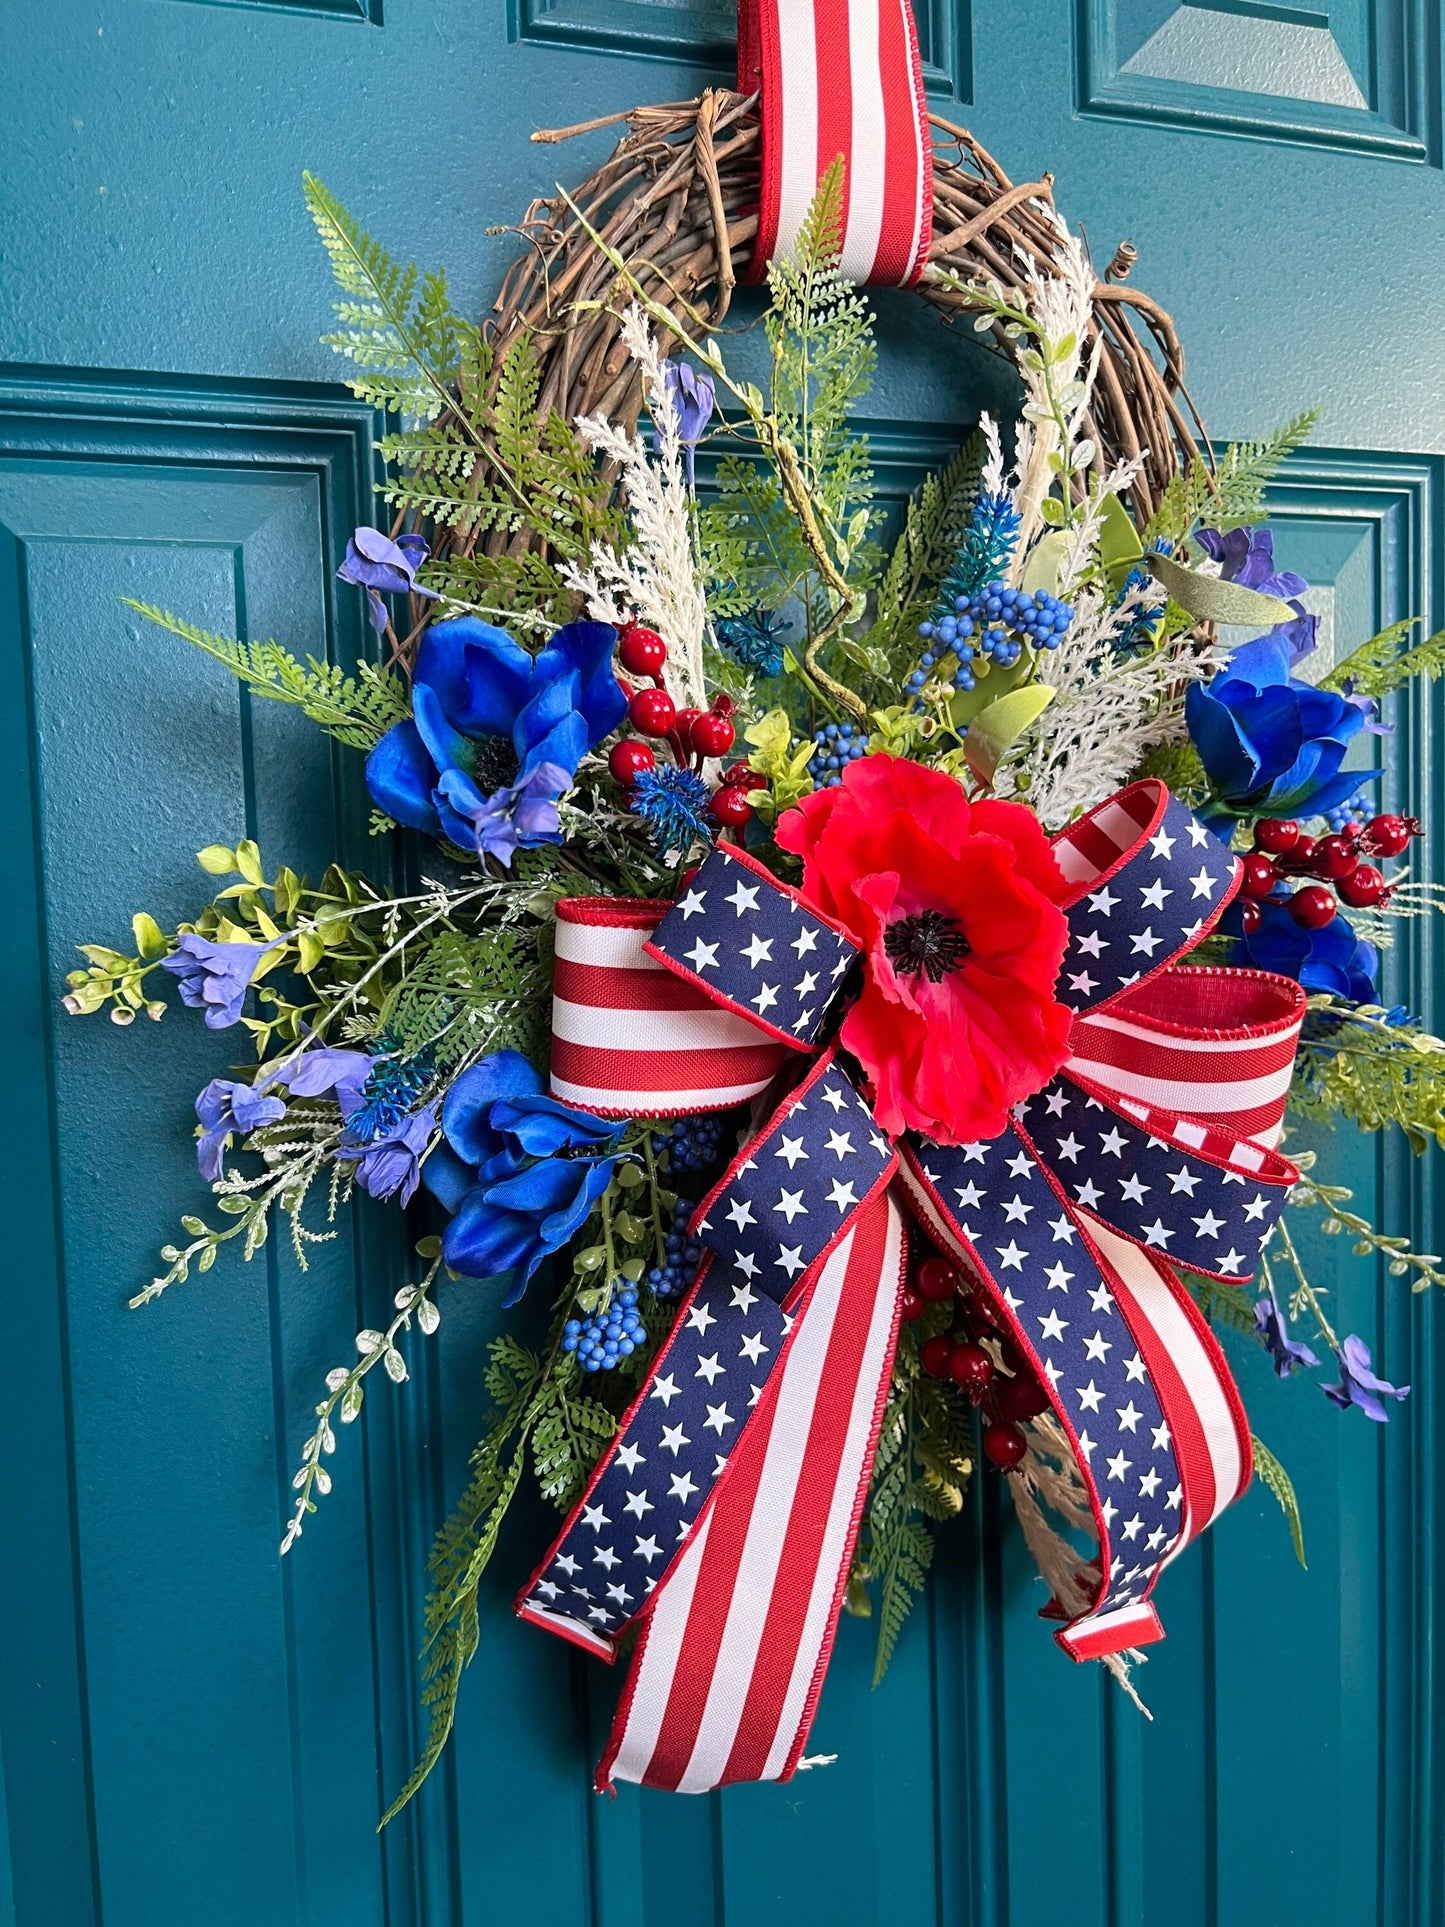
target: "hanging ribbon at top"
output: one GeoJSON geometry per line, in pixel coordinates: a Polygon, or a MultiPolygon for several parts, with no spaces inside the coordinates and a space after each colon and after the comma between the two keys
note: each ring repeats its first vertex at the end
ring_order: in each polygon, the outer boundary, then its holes
{"type": "Polygon", "coordinates": [[[738,0],[738,89],[760,93],[762,168],[758,236],[750,273],[760,280],[769,261],[790,251],[827,170],[840,155],[844,164],[841,270],[858,284],[914,286],[926,265],[931,228],[933,195],[931,147],[916,28],[909,0],[738,0]]]}

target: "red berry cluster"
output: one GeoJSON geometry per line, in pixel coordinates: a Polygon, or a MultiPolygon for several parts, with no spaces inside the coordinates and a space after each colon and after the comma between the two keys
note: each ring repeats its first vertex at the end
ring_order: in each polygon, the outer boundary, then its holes
{"type": "MultiPolygon", "coordinates": [[[[627,718],[639,735],[621,739],[608,754],[609,772],[622,789],[629,789],[641,772],[655,768],[655,752],[644,737],[665,742],[677,766],[700,768],[705,760],[725,756],[737,740],[730,697],[718,694],[709,710],[678,709],[661,682],[668,647],[658,632],[631,621],[620,630],[618,656],[623,669],[635,678],[649,678],[653,686],[634,689],[630,694],[627,718]]],[[[744,760],[726,770],[708,808],[721,826],[742,827],[754,814],[746,790],[761,787],[763,781],[744,760]]]]}
{"type": "Polygon", "coordinates": [[[1007,1472],[1019,1465],[1028,1447],[1020,1423],[1046,1411],[1049,1400],[1031,1365],[1017,1351],[994,1310],[977,1294],[962,1298],[962,1276],[946,1258],[935,1254],[926,1258],[914,1268],[903,1295],[901,1315],[909,1323],[922,1315],[927,1304],[954,1301],[952,1328],[924,1340],[919,1359],[927,1374],[953,1384],[976,1406],[985,1410],[983,1449],[992,1464],[1007,1472]],[[992,1353],[978,1339],[986,1334],[995,1349],[992,1353]]]}
{"type": "Polygon", "coordinates": [[[1319,930],[1331,923],[1337,912],[1336,897],[1350,908],[1367,909],[1386,904],[1391,893],[1381,870],[1367,857],[1397,858],[1422,828],[1416,819],[1384,813],[1361,825],[1319,838],[1304,834],[1295,819],[1263,819],[1254,826],[1254,850],[1243,858],[1242,909],[1246,934],[1260,927],[1263,903],[1290,877],[1320,879],[1294,891],[1287,899],[1288,914],[1305,930],[1319,930]]]}

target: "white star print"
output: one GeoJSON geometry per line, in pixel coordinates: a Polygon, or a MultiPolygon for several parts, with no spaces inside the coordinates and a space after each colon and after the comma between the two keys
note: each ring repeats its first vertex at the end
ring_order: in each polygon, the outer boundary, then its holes
{"type": "Polygon", "coordinates": [[[800,960],[804,954],[817,951],[817,930],[809,928],[803,928],[789,947],[793,949],[800,960]]]}
{"type": "Polygon", "coordinates": [[[851,1181],[845,1183],[840,1179],[836,1179],[832,1182],[827,1201],[835,1205],[841,1211],[856,1206],[859,1202],[855,1194],[854,1186],[851,1181]]]}
{"type": "Polygon", "coordinates": [[[1026,1222],[1029,1214],[1033,1208],[1032,1204],[1024,1201],[1016,1195],[1011,1199],[1005,1202],[1004,1209],[1005,1222],[1026,1222]]]}
{"type": "Polygon", "coordinates": [[[755,932],[749,943],[741,949],[740,955],[748,960],[755,971],[763,961],[771,961],[772,939],[765,939],[755,932]]]}
{"type": "Polygon", "coordinates": [[[1104,1194],[1087,1179],[1076,1191],[1077,1201],[1086,1208],[1092,1209],[1101,1199],[1104,1194]]]}
{"type": "Polygon", "coordinates": [[[677,905],[685,922],[694,914],[703,913],[707,891],[699,891],[690,888],[677,905]]]}
{"type": "Polygon", "coordinates": [[[1088,908],[1097,915],[1110,916],[1113,908],[1119,903],[1120,899],[1112,894],[1106,885],[1099,891],[1088,897],[1088,908]]]}
{"type": "Polygon", "coordinates": [[[626,1503],[623,1509],[624,1513],[633,1513],[640,1522],[646,1513],[655,1508],[648,1498],[646,1488],[638,1492],[628,1491],[626,1503]]]}
{"type": "Polygon", "coordinates": [[[1072,1246],[1075,1233],[1072,1223],[1064,1215],[1050,1222],[1050,1228],[1053,1234],[1053,1242],[1064,1242],[1072,1246]]]}
{"type": "Polygon", "coordinates": [[[1186,1166],[1182,1166],[1178,1172],[1168,1174],[1172,1193],[1186,1192],[1191,1198],[1201,1180],[1199,1175],[1193,1172],[1186,1166]]]}
{"type": "Polygon", "coordinates": [[[731,1302],[732,1308],[748,1311],[758,1302],[757,1294],[752,1291],[748,1282],[732,1287],[731,1302]]]}
{"type": "Polygon", "coordinates": [[[1121,1528],[1122,1537],[1127,1540],[1134,1540],[1142,1529],[1143,1523],[1142,1517],[1136,1513],[1121,1528]]]}
{"type": "Polygon", "coordinates": [[[664,1427],[661,1442],[661,1448],[670,1450],[675,1459],[682,1449],[692,1443],[685,1433],[681,1422],[676,1427],[664,1427]]]}
{"type": "Polygon", "coordinates": [[[620,1582],[607,1586],[607,1596],[615,1600],[618,1606],[625,1608],[632,1595],[620,1582]]]}
{"type": "Polygon", "coordinates": [[[1142,932],[1133,934],[1131,938],[1131,953],[1143,953],[1152,960],[1153,952],[1164,941],[1153,932],[1152,927],[1148,927],[1142,932]]]}
{"type": "Polygon", "coordinates": [[[1159,1426],[1153,1429],[1151,1433],[1152,1446],[1155,1451],[1161,1451],[1169,1449],[1171,1442],[1170,1430],[1166,1422],[1162,1422],[1159,1426]]]}
{"type": "Polygon", "coordinates": [[[617,1462],[629,1473],[634,1472],[639,1463],[645,1462],[645,1456],[633,1442],[620,1447],[616,1455],[617,1462]]]}
{"type": "Polygon", "coordinates": [[[1217,1240],[1219,1231],[1223,1228],[1225,1221],[1215,1216],[1209,1209],[1203,1215],[1192,1220],[1199,1236],[1217,1240]]]}
{"type": "Polygon", "coordinates": [[[801,1245],[797,1247],[780,1247],[780,1254],[774,1263],[787,1271],[790,1278],[807,1268],[801,1256],[802,1249],[801,1245]]]}
{"type": "Polygon", "coordinates": [[[764,984],[757,995],[749,1001],[760,1015],[777,1004],[778,1000],[778,986],[764,984]]]}
{"type": "Polygon", "coordinates": [[[536,1591],[550,1601],[558,1597],[561,1589],[552,1581],[540,1581],[536,1591]]]}
{"type": "Polygon", "coordinates": [[[1123,1199],[1135,1203],[1142,1204],[1146,1194],[1151,1187],[1143,1184],[1136,1174],[1133,1174],[1121,1181],[1121,1192],[1123,1199]]]}
{"type": "Polygon", "coordinates": [[[1202,897],[1207,900],[1213,897],[1215,880],[1207,868],[1202,869],[1189,879],[1192,887],[1192,897],[1197,898],[1202,897]]]}
{"type": "Polygon", "coordinates": [[[1103,950],[1111,946],[1096,931],[1079,936],[1074,947],[1080,952],[1096,959],[1101,958],[1103,950]]]}
{"type": "Polygon", "coordinates": [[[684,1504],[700,1489],[696,1484],[687,1470],[671,1476],[669,1496],[676,1498],[684,1504]]]}
{"type": "Polygon", "coordinates": [[[1056,1311],[1051,1311],[1047,1316],[1038,1320],[1041,1340],[1061,1340],[1069,1322],[1061,1319],[1056,1311]]]}
{"type": "Polygon", "coordinates": [[[694,1304],[689,1311],[686,1323],[686,1328],[695,1330],[704,1335],[710,1327],[718,1322],[716,1316],[712,1314],[706,1300],[694,1304]]]}
{"type": "Polygon", "coordinates": [[[1020,1152],[1007,1160],[1007,1167],[1011,1175],[1020,1178],[1026,1178],[1031,1174],[1032,1168],[1031,1160],[1026,1153],[1020,1152]]]}
{"type": "Polygon", "coordinates": [[[1162,1527],[1157,1527],[1147,1536],[1146,1543],[1150,1550],[1156,1550],[1163,1546],[1168,1537],[1166,1530],[1162,1527]]]}
{"type": "Polygon", "coordinates": [[[758,898],[760,886],[746,886],[739,880],[733,893],[723,900],[734,906],[736,915],[740,917],[746,910],[755,910],[759,908],[758,898]]]}
{"type": "Polygon", "coordinates": [[[1083,1147],[1082,1143],[1071,1133],[1059,1141],[1057,1151],[1059,1157],[1072,1163],[1076,1162],[1083,1147]]]}
{"type": "Polygon", "coordinates": [[[1112,1156],[1121,1156],[1127,1144],[1127,1139],[1115,1128],[1111,1128],[1109,1132],[1101,1135],[1100,1143],[1102,1152],[1112,1156]]]}
{"type": "Polygon", "coordinates": [[[1141,890],[1141,899],[1144,906],[1163,910],[1165,899],[1173,894],[1172,890],[1165,887],[1161,880],[1156,880],[1153,884],[1141,890]]]}
{"type": "Polygon", "coordinates": [[[1139,1482],[1139,1490],[1142,1496],[1152,1497],[1159,1486],[1162,1482],[1159,1474],[1151,1468],[1149,1472],[1142,1476],[1139,1482]]]}
{"type": "Polygon", "coordinates": [[[807,1208],[802,1201],[803,1193],[801,1189],[792,1192],[781,1188],[778,1202],[773,1207],[774,1212],[783,1214],[790,1226],[797,1215],[807,1215],[807,1208]]]}
{"type": "Polygon", "coordinates": [[[655,1537],[637,1537],[634,1549],[634,1556],[643,1559],[649,1566],[654,1558],[661,1556],[660,1550],[655,1537]]]}
{"type": "Polygon", "coordinates": [[[600,1503],[596,1505],[584,1507],[581,1521],[592,1528],[595,1534],[612,1522],[600,1503]]]}
{"type": "Polygon", "coordinates": [[[822,1091],[822,1101],[827,1104],[835,1113],[840,1113],[846,1108],[847,1100],[843,1092],[836,1087],[827,1084],[822,1091]]]}
{"type": "Polygon", "coordinates": [[[1086,1387],[1076,1388],[1076,1396],[1081,1409],[1096,1413],[1100,1410],[1103,1394],[1092,1378],[1086,1387]]]}
{"type": "Polygon", "coordinates": [[[725,1215],[737,1228],[741,1229],[757,1222],[750,1204],[744,1199],[735,1197],[730,1204],[725,1215]]]}
{"type": "Polygon", "coordinates": [[[735,1422],[728,1411],[727,1405],[724,1403],[717,1406],[707,1405],[708,1416],[703,1429],[714,1429],[720,1437],[725,1427],[735,1422]]]}
{"type": "Polygon", "coordinates": [[[1094,979],[1086,970],[1070,975],[1068,980],[1070,988],[1084,996],[1090,996],[1099,986],[1099,980],[1094,979]]]}
{"type": "Polygon", "coordinates": [[[1153,1224],[1143,1227],[1143,1234],[1148,1245],[1155,1248],[1167,1249],[1169,1241],[1175,1233],[1172,1228],[1165,1227],[1160,1216],[1153,1224]]]}
{"type": "Polygon", "coordinates": [[[794,993],[800,997],[807,997],[815,991],[818,981],[816,973],[806,972],[794,987],[794,993]]]}
{"type": "Polygon", "coordinates": [[[786,1160],[791,1171],[799,1160],[808,1160],[809,1155],[804,1148],[804,1136],[790,1137],[783,1133],[779,1149],[774,1150],[773,1157],[786,1160]]]}
{"type": "Polygon", "coordinates": [[[610,1546],[600,1546],[594,1550],[593,1557],[594,1563],[599,1564],[608,1572],[622,1562],[610,1546]]]}
{"type": "Polygon", "coordinates": [[[986,1194],[973,1181],[963,1186],[954,1188],[961,1209],[972,1209],[978,1206],[986,1194]]]}
{"type": "Polygon", "coordinates": [[[1075,1274],[1068,1270],[1059,1262],[1045,1270],[1049,1290],[1066,1291],[1075,1274]]]}
{"type": "Polygon", "coordinates": [[[1183,1492],[1182,1485],[1177,1485],[1171,1488],[1167,1496],[1167,1504],[1169,1509],[1178,1510],[1182,1502],[1183,1492]]]}
{"type": "Polygon", "coordinates": [[[760,1268],[751,1252],[734,1251],[734,1262],[738,1269],[743,1272],[745,1279],[749,1280],[760,1275],[760,1268]]]}
{"type": "Polygon", "coordinates": [[[558,1557],[556,1563],[559,1569],[570,1576],[578,1573],[579,1567],[577,1560],[570,1555],[565,1554],[558,1557]]]}
{"type": "Polygon", "coordinates": [[[1091,1461],[1093,1451],[1096,1447],[1096,1442],[1091,1439],[1086,1430],[1081,1430],[1078,1436],[1078,1442],[1080,1450],[1087,1461],[1091,1461]]]}
{"type": "Polygon", "coordinates": [[[1107,1461],[1110,1480],[1123,1481],[1126,1470],[1130,1467],[1131,1463],[1121,1450],[1117,1455],[1107,1461]]]}
{"type": "Polygon", "coordinates": [[[1089,1294],[1091,1308],[1100,1313],[1106,1313],[1112,1310],[1114,1301],[1106,1285],[1102,1283],[1089,1294]]]}
{"type": "Polygon", "coordinates": [[[1096,1330],[1095,1334],[1085,1342],[1085,1353],[1086,1359],[1106,1362],[1106,1354],[1112,1347],[1112,1342],[1103,1338],[1101,1331],[1096,1330]]]}
{"type": "Polygon", "coordinates": [[[1243,1207],[1245,1221],[1254,1222],[1262,1220],[1266,1215],[1268,1208],[1268,1202],[1262,1193],[1257,1193],[1253,1201],[1243,1207]]]}
{"type": "Polygon", "coordinates": [[[986,1161],[987,1145],[981,1141],[962,1145],[959,1147],[965,1162],[984,1164],[986,1161]]]}
{"type": "Polygon", "coordinates": [[[679,1395],[679,1389],[672,1374],[657,1377],[654,1383],[651,1396],[659,1399],[663,1402],[665,1409],[669,1407],[672,1399],[679,1395]]]}
{"type": "Polygon", "coordinates": [[[857,1155],[853,1148],[853,1133],[849,1131],[828,1131],[828,1142],[822,1147],[826,1151],[831,1151],[835,1158],[850,1158],[857,1155]]]}
{"type": "Polygon", "coordinates": [[[694,1376],[706,1378],[710,1387],[717,1376],[726,1370],[719,1361],[718,1354],[714,1353],[705,1357],[700,1357],[694,1376]]]}
{"type": "Polygon", "coordinates": [[[707,968],[718,968],[717,960],[718,944],[706,944],[699,937],[691,951],[684,953],[685,959],[692,964],[695,971],[700,973],[707,968]]]}
{"type": "Polygon", "coordinates": [[[1011,1239],[1007,1247],[996,1247],[1003,1268],[1022,1271],[1023,1260],[1028,1256],[1027,1251],[1018,1246],[1017,1241],[1011,1239]]]}
{"type": "Polygon", "coordinates": [[[771,1349],[763,1342],[761,1332],[750,1336],[745,1335],[740,1344],[740,1356],[753,1363],[760,1362],[760,1357],[771,1349]]]}
{"type": "Polygon", "coordinates": [[[1237,1250],[1231,1247],[1230,1251],[1218,1257],[1218,1271],[1226,1273],[1238,1273],[1245,1262],[1244,1254],[1240,1254],[1237,1250]]]}
{"type": "Polygon", "coordinates": [[[1138,1424],[1142,1414],[1130,1400],[1124,1408],[1116,1408],[1116,1414],[1121,1429],[1133,1432],[1137,1431],[1138,1424]]]}
{"type": "Polygon", "coordinates": [[[1176,839],[1168,834],[1165,828],[1161,828],[1151,840],[1150,846],[1156,860],[1164,860],[1172,857],[1172,853],[1176,839]]]}
{"type": "Polygon", "coordinates": [[[1143,1383],[1146,1379],[1146,1370],[1140,1354],[1136,1351],[1125,1363],[1126,1381],[1143,1383]]]}
{"type": "Polygon", "coordinates": [[[1201,847],[1209,842],[1209,831],[1196,819],[1191,817],[1187,825],[1187,831],[1192,847],[1201,847]]]}

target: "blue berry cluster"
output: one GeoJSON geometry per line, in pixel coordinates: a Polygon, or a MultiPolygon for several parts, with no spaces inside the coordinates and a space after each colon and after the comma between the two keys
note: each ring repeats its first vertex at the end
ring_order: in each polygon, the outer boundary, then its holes
{"type": "Polygon", "coordinates": [[[646,1341],[647,1334],[637,1310],[637,1291],[628,1285],[615,1295],[605,1312],[590,1316],[583,1320],[569,1319],[563,1327],[562,1348],[564,1352],[575,1352],[584,1371],[611,1370],[646,1341]]]}
{"type": "Polygon", "coordinates": [[[719,1115],[676,1118],[673,1122],[671,1135],[666,1144],[669,1170],[673,1173],[694,1172],[707,1169],[716,1161],[723,1136],[723,1120],[719,1115]]]}
{"type": "Polygon", "coordinates": [[[679,1296],[689,1285],[702,1255],[702,1247],[687,1236],[687,1223],[695,1208],[695,1201],[678,1197],[673,1206],[672,1223],[665,1240],[666,1262],[662,1267],[654,1266],[647,1274],[648,1283],[657,1299],[670,1299],[679,1296]]]}
{"type": "Polygon", "coordinates": [[[1324,819],[1333,833],[1339,834],[1350,828],[1362,828],[1366,820],[1366,815],[1356,802],[1348,802],[1324,813],[1324,819]]]}
{"type": "Polygon", "coordinates": [[[1056,649],[1073,618],[1073,609],[1046,591],[1021,591],[994,580],[969,597],[955,597],[954,612],[919,624],[919,636],[930,646],[907,685],[912,693],[921,687],[938,656],[953,651],[961,666],[956,678],[957,688],[972,689],[975,679],[967,666],[979,653],[1006,669],[1018,660],[1025,642],[1037,649],[1056,649]]]}
{"type": "Polygon", "coordinates": [[[813,738],[817,750],[808,763],[808,771],[818,788],[837,786],[842,781],[842,773],[850,763],[869,753],[870,737],[846,720],[842,723],[828,723],[817,731],[813,738]]]}

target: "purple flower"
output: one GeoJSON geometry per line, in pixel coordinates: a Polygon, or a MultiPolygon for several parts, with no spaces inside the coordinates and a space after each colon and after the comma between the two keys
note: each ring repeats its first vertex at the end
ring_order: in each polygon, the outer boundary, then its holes
{"type": "Polygon", "coordinates": [[[695,451],[715,407],[715,390],[711,380],[687,363],[669,360],[665,365],[663,379],[678,416],[680,438],[687,451],[688,486],[695,487],[695,451]]]}
{"type": "Polygon", "coordinates": [[[313,1047],[285,1061],[267,1073],[256,1087],[262,1089],[274,1084],[285,1085],[293,1097],[315,1097],[334,1091],[344,1115],[350,1116],[353,1098],[358,1101],[372,1069],[372,1059],[367,1053],[342,1048],[313,1047]]]}
{"type": "MultiPolygon", "coordinates": [[[[398,1194],[401,1205],[408,1205],[417,1188],[421,1174],[421,1160],[437,1129],[437,1108],[433,1105],[404,1119],[389,1132],[364,1144],[344,1144],[337,1152],[338,1161],[355,1161],[357,1181],[373,1197],[384,1201],[398,1194]]],[[[360,1106],[359,1091],[353,1109],[360,1106]]]]}
{"type": "Polygon", "coordinates": [[[1289,1377],[1298,1366],[1315,1366],[1320,1362],[1309,1346],[1290,1337],[1288,1325],[1271,1286],[1267,1296],[1260,1299],[1255,1305],[1255,1320],[1262,1339],[1273,1360],[1277,1375],[1283,1379],[1289,1377]]]}
{"type": "Polygon", "coordinates": [[[379,634],[387,628],[388,616],[382,593],[412,593],[430,599],[438,599],[436,592],[421,585],[415,579],[417,569],[429,557],[429,547],[423,536],[405,533],[394,540],[372,527],[356,528],[337,576],[342,580],[365,588],[372,625],[379,634]]]}
{"type": "Polygon", "coordinates": [[[263,1125],[280,1121],[285,1116],[285,1105],[279,1098],[261,1095],[259,1089],[243,1082],[215,1079],[204,1088],[195,1101],[196,1113],[203,1127],[197,1146],[197,1158],[200,1174],[212,1184],[221,1177],[225,1150],[233,1133],[245,1134],[263,1125]]]}
{"type": "Polygon", "coordinates": [[[204,1010],[207,1027],[214,1029],[229,1028],[239,1020],[246,993],[261,958],[283,938],[264,945],[247,941],[219,943],[192,933],[180,936],[175,954],[162,959],[162,967],[177,977],[180,997],[186,1006],[204,1010]]]}
{"type": "Polygon", "coordinates": [[[1386,1397],[1401,1401],[1410,1394],[1410,1386],[1396,1387],[1378,1377],[1371,1369],[1371,1353],[1362,1339],[1356,1335],[1348,1335],[1335,1353],[1341,1374],[1341,1383],[1321,1387],[1326,1396],[1343,1409],[1354,1406],[1362,1411],[1366,1417],[1378,1423],[1386,1423],[1388,1414],[1381,1400],[1386,1397]]]}
{"type": "Polygon", "coordinates": [[[509,868],[516,848],[561,841],[558,799],[572,783],[569,772],[556,763],[543,762],[516,781],[485,796],[465,771],[454,767],[441,772],[433,799],[445,834],[462,849],[475,849],[479,855],[494,855],[503,866],[509,868]]]}
{"type": "Polygon", "coordinates": [[[1318,617],[1307,614],[1299,598],[1309,589],[1306,580],[1293,572],[1275,570],[1272,532],[1265,527],[1235,529],[1225,533],[1206,528],[1199,529],[1193,539],[1210,557],[1221,564],[1221,578],[1289,602],[1296,612],[1294,621],[1277,626],[1267,633],[1285,642],[1291,669],[1317,646],[1318,617]]]}

